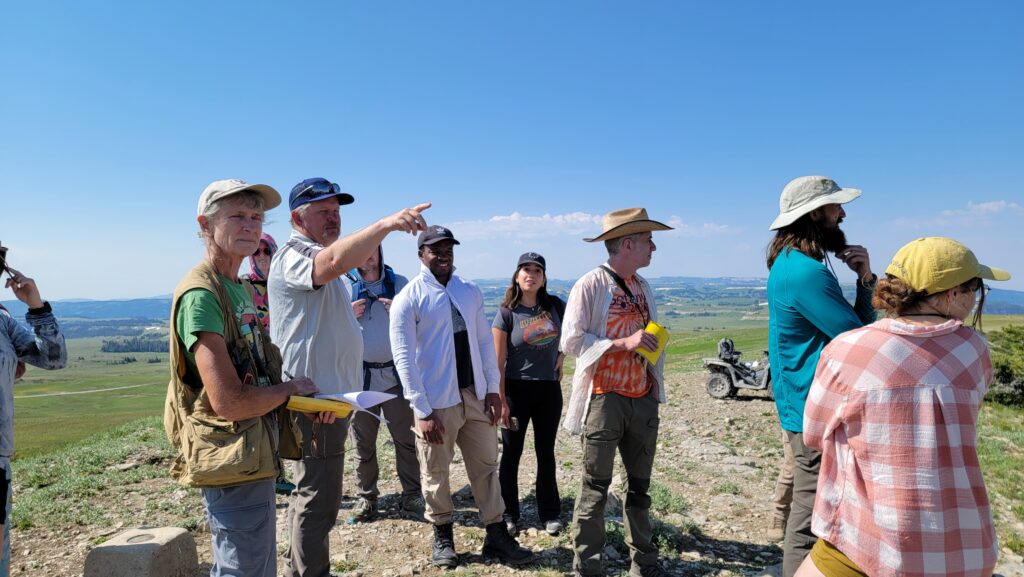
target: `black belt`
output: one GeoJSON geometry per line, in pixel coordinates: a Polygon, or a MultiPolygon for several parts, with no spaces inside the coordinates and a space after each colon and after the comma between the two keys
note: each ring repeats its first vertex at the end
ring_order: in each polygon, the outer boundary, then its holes
{"type": "Polygon", "coordinates": [[[381,363],[369,362],[364,361],[363,364],[364,369],[368,368],[371,369],[380,369],[394,367],[394,360],[386,362],[381,363]]]}

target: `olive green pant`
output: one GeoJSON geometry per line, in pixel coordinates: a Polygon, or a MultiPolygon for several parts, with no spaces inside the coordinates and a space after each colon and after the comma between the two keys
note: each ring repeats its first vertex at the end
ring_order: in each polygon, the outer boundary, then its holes
{"type": "Polygon", "coordinates": [[[821,458],[821,454],[814,449],[804,445],[802,433],[786,431],[794,456],[794,480],[791,509],[787,524],[783,548],[783,560],[782,577],[793,577],[799,567],[818,539],[811,531],[811,525],[821,458]]]}
{"type": "Polygon", "coordinates": [[[649,513],[651,499],[648,493],[657,440],[659,423],[657,399],[649,395],[639,398],[631,398],[613,393],[592,395],[582,438],[584,472],[575,506],[573,523],[574,556],[573,569],[584,575],[603,574],[601,556],[606,540],[604,513],[609,486],[611,482],[616,451],[620,454],[627,476],[627,492],[623,511],[625,538],[633,563],[642,566],[656,564],[658,552],[652,541],[653,529],[649,513]]]}

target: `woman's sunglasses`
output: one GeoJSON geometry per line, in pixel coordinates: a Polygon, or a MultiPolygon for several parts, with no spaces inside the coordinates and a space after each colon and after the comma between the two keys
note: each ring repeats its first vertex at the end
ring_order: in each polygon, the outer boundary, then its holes
{"type": "Polygon", "coordinates": [[[256,250],[253,254],[253,256],[258,256],[261,254],[268,256],[272,256],[273,253],[269,247],[262,247],[256,250]]]}

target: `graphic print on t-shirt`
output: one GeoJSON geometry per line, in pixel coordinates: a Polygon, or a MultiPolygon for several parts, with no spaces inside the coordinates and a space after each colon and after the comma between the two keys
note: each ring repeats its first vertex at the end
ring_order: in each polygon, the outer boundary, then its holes
{"type": "Polygon", "coordinates": [[[549,312],[544,311],[537,315],[526,319],[520,320],[519,324],[522,329],[523,340],[526,344],[537,347],[543,347],[558,338],[559,332],[549,312]]]}
{"type": "MultiPolygon", "coordinates": [[[[263,341],[259,337],[258,323],[260,323],[259,317],[256,309],[251,303],[244,300],[239,301],[233,298],[234,309],[234,315],[238,322],[242,333],[246,340],[254,359],[265,359],[263,341]]],[[[258,386],[269,386],[271,383],[268,377],[263,374],[258,374],[258,386]]]]}

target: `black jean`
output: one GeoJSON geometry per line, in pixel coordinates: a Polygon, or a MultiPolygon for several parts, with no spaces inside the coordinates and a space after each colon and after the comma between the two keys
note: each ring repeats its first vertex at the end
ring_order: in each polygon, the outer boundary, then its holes
{"type": "Polygon", "coordinates": [[[518,521],[520,517],[518,477],[519,466],[525,443],[527,426],[532,420],[533,424],[537,469],[535,492],[540,522],[559,519],[561,508],[556,478],[555,441],[563,404],[561,386],[558,381],[540,381],[506,380],[505,390],[511,416],[519,421],[519,431],[501,429],[503,447],[499,469],[499,478],[506,514],[518,521]]]}

